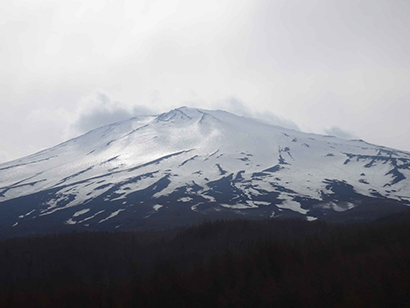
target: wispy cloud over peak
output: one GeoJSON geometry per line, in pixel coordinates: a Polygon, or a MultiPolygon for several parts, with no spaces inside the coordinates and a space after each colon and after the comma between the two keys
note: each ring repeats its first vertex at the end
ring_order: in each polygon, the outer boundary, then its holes
{"type": "Polygon", "coordinates": [[[343,129],[337,126],[331,126],[333,127],[326,128],[323,130],[325,134],[341,138],[346,139],[352,139],[358,137],[353,134],[353,133],[343,129]]]}

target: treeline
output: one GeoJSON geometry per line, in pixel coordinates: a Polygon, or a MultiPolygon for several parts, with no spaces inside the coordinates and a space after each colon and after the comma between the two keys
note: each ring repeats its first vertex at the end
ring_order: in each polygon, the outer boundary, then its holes
{"type": "Polygon", "coordinates": [[[343,225],[287,220],[254,221],[242,220],[209,222],[193,227],[165,231],[102,233],[75,233],[29,238],[11,239],[0,243],[0,307],[221,307],[410,307],[410,216],[406,213],[396,220],[374,223],[343,225]]]}

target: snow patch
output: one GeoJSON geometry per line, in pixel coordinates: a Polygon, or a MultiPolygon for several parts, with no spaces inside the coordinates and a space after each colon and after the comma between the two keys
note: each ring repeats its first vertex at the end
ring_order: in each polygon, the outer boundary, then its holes
{"type": "Polygon", "coordinates": [[[162,205],[156,204],[158,205],[154,205],[153,208],[156,212],[157,211],[164,206],[162,205]]]}
{"type": "Polygon", "coordinates": [[[176,201],[183,202],[189,202],[193,200],[193,198],[189,197],[183,197],[179,199],[176,201]]]}
{"type": "Polygon", "coordinates": [[[65,223],[65,224],[72,225],[77,224],[77,222],[73,220],[72,219],[71,217],[70,219],[68,219],[65,223]]]}
{"type": "MultiPolygon", "coordinates": [[[[309,211],[302,208],[301,209],[301,205],[299,202],[292,200],[286,200],[276,206],[283,209],[287,209],[303,214],[305,214],[309,211]]],[[[282,197],[282,196],[283,195],[279,196],[282,197]]]]}
{"type": "Polygon", "coordinates": [[[84,219],[78,222],[78,223],[82,223],[84,222],[92,219],[98,215],[104,212],[105,212],[105,210],[101,210],[103,211],[100,211],[91,216],[84,219]]]}
{"type": "Polygon", "coordinates": [[[220,204],[221,206],[225,208],[236,209],[248,209],[255,208],[257,207],[252,205],[238,204],[232,205],[224,204],[220,204]]]}
{"type": "Polygon", "coordinates": [[[271,202],[261,201],[254,201],[252,202],[256,205],[260,205],[267,206],[271,204],[271,202]]]}
{"type": "Polygon", "coordinates": [[[328,202],[321,206],[325,209],[331,209],[337,212],[343,212],[351,209],[355,207],[355,204],[348,202],[342,202],[338,203],[332,202],[328,202]]]}
{"type": "Polygon", "coordinates": [[[97,223],[101,223],[106,221],[116,216],[122,211],[124,211],[124,209],[120,209],[110,214],[107,218],[103,219],[97,223]]]}
{"type": "Polygon", "coordinates": [[[20,215],[19,218],[21,219],[26,217],[30,215],[34,212],[36,211],[34,210],[31,211],[23,215],[20,215]]]}
{"type": "Polygon", "coordinates": [[[84,209],[79,211],[75,213],[74,214],[72,217],[77,217],[82,215],[90,211],[89,207],[88,209],[84,209]]]}

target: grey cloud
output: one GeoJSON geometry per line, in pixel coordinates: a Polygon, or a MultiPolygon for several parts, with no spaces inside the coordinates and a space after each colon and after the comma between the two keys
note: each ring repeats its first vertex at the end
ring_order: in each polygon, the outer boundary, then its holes
{"type": "Polygon", "coordinates": [[[254,117],[274,124],[312,132],[323,132],[323,127],[345,127],[369,142],[410,150],[410,141],[406,133],[410,130],[408,98],[410,79],[410,41],[407,36],[410,31],[410,6],[408,0],[291,0],[247,0],[238,2],[229,0],[79,1],[20,0],[4,2],[0,11],[0,68],[0,132],[8,132],[1,138],[0,149],[12,159],[53,145],[75,135],[109,122],[122,120],[153,108],[158,113],[192,102],[199,108],[224,109],[242,115],[254,117]],[[81,98],[98,88],[115,97],[106,105],[97,97],[79,102],[81,98]],[[230,97],[216,106],[212,103],[230,97]],[[133,102],[146,107],[132,107],[133,102]],[[76,132],[66,133],[67,127],[76,132]]]}
{"type": "Polygon", "coordinates": [[[96,128],[116,122],[127,120],[137,115],[143,115],[152,114],[152,110],[144,106],[136,105],[131,108],[120,102],[112,100],[107,94],[100,92],[96,92],[94,95],[83,100],[79,111],[78,112],[76,121],[72,124],[72,128],[80,133],[84,133],[96,128]]]}
{"type": "Polygon", "coordinates": [[[311,69],[313,64],[315,69],[342,69],[360,66],[364,63],[396,65],[409,60],[409,54],[405,52],[410,46],[407,34],[410,29],[410,22],[407,16],[409,12],[410,7],[406,1],[379,1],[365,0],[361,1],[347,0],[343,1],[333,0],[325,0],[309,1],[303,0],[285,1],[281,0],[277,1],[264,0],[259,3],[261,9],[256,12],[253,46],[259,46],[251,56],[256,61],[271,59],[268,63],[284,69],[292,70],[311,69]]]}
{"type": "Polygon", "coordinates": [[[341,138],[346,139],[352,139],[356,137],[354,134],[337,126],[332,126],[334,127],[326,128],[324,130],[325,134],[341,138]]]}
{"type": "Polygon", "coordinates": [[[240,116],[251,116],[252,112],[250,108],[246,107],[244,103],[242,101],[235,97],[232,96],[218,103],[218,107],[221,109],[226,110],[240,116]]]}
{"type": "Polygon", "coordinates": [[[268,124],[275,125],[295,130],[300,130],[297,124],[292,121],[292,120],[281,117],[268,110],[260,110],[260,108],[256,106],[252,108],[246,105],[239,99],[233,96],[228,98],[217,104],[217,108],[225,110],[233,113],[237,115],[254,118],[268,124]]]}
{"type": "Polygon", "coordinates": [[[149,108],[143,105],[136,105],[132,107],[133,112],[132,112],[134,116],[141,115],[151,115],[158,114],[157,110],[153,109],[154,108],[149,108]]]}
{"type": "Polygon", "coordinates": [[[0,164],[7,161],[8,159],[7,160],[7,155],[4,153],[0,152],[0,164]]]}

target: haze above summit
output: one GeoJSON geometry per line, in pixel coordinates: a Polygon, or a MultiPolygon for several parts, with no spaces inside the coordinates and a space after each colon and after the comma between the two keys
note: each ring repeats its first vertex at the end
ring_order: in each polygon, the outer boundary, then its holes
{"type": "Polygon", "coordinates": [[[369,142],[409,151],[410,111],[410,63],[408,34],[410,29],[410,4],[406,1],[240,1],[176,1],[172,0],[142,1],[36,1],[19,0],[2,4],[0,34],[2,38],[0,45],[0,162],[15,159],[52,146],[97,127],[141,114],[158,114],[184,105],[209,109],[220,109],[309,132],[336,135],[347,138],[361,138],[369,142]]]}

